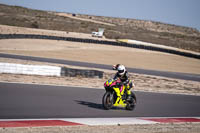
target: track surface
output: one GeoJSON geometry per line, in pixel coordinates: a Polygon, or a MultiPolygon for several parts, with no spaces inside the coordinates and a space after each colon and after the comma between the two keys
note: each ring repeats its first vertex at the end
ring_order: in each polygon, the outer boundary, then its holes
{"type": "MultiPolygon", "coordinates": [[[[44,62],[55,63],[60,64],[73,65],[78,66],[87,67],[98,68],[111,70],[111,66],[110,65],[98,64],[82,62],[74,61],[65,60],[55,59],[45,58],[37,57],[25,56],[19,55],[15,55],[0,53],[0,57],[7,58],[20,59],[24,60],[28,60],[44,62]]],[[[200,75],[198,74],[179,73],[173,72],[157,71],[153,70],[149,70],[133,68],[127,68],[128,71],[131,72],[135,73],[151,75],[167,77],[171,78],[182,79],[186,80],[199,81],[200,83],[200,75]]]]}
{"type": "Polygon", "coordinates": [[[112,117],[196,117],[200,116],[200,97],[198,96],[176,95],[155,93],[139,92],[135,92],[137,97],[138,103],[136,109],[133,111],[129,111],[122,109],[103,110],[101,102],[102,98],[105,91],[100,89],[83,88],[75,87],[54,86],[42,85],[16,84],[14,83],[0,83],[0,119],[12,119],[35,118],[79,118],[112,117]]]}

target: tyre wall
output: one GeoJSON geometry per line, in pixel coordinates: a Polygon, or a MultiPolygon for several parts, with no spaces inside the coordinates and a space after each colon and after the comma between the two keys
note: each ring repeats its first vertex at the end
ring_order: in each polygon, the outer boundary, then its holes
{"type": "Polygon", "coordinates": [[[125,47],[136,48],[148,50],[163,52],[173,54],[179,55],[192,58],[200,59],[200,54],[191,53],[187,52],[181,51],[170,49],[156,47],[143,45],[130,44],[123,42],[106,41],[102,40],[87,39],[79,38],[66,37],[52,36],[43,35],[27,34],[0,34],[0,39],[21,39],[25,38],[36,39],[45,39],[56,40],[69,41],[85,43],[102,44],[106,45],[121,46],[125,47]]]}

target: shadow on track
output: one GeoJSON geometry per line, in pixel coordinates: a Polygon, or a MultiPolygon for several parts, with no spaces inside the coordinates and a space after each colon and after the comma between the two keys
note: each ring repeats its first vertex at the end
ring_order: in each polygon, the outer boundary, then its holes
{"type": "MultiPolygon", "coordinates": [[[[92,108],[104,110],[106,109],[104,109],[102,104],[93,103],[91,102],[84,101],[74,100],[79,104],[84,105],[89,107],[92,108]]],[[[111,107],[113,108],[109,110],[126,110],[122,107],[111,107]]]]}
{"type": "Polygon", "coordinates": [[[84,105],[92,108],[104,110],[102,104],[99,104],[91,102],[84,101],[74,100],[79,104],[84,105]]]}

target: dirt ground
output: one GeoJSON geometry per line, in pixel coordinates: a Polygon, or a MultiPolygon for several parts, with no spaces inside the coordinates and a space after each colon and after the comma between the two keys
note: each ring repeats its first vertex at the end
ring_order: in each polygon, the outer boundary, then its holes
{"type": "MultiPolygon", "coordinates": [[[[92,44],[70,42],[64,41],[28,39],[8,39],[6,40],[0,40],[0,52],[3,53],[15,54],[33,56],[70,60],[94,63],[111,65],[119,63],[123,64],[128,67],[175,72],[182,72],[187,73],[200,74],[200,60],[162,53],[122,47],[92,44]]],[[[199,123],[191,123],[175,124],[140,125],[129,125],[107,126],[86,126],[64,127],[47,127],[25,128],[0,128],[0,132],[51,132],[78,132],[85,133],[112,132],[119,133],[117,132],[130,133],[134,132],[137,133],[157,133],[161,132],[166,133],[199,133],[199,123]]],[[[130,73],[130,78],[133,79],[136,86],[133,90],[144,91],[178,94],[200,95],[200,82],[182,80],[162,77],[130,73]]],[[[0,81],[7,82],[29,83],[38,84],[64,85],[73,86],[88,87],[92,88],[103,89],[103,83],[108,79],[114,75],[114,71],[105,70],[99,69],[105,73],[103,79],[91,79],[80,77],[50,77],[25,75],[5,74],[0,74],[0,81]]],[[[30,34],[39,34],[50,35],[69,36],[88,37],[90,36],[79,33],[68,33],[56,31],[41,30],[4,26],[0,26],[0,33],[5,34],[13,33],[30,34]]],[[[43,64],[57,66],[62,66],[64,65],[58,64],[45,63],[3,58],[0,57],[0,62],[16,63],[23,64],[43,64]]],[[[82,69],[86,69],[76,66],[69,66],[65,65],[66,67],[82,69]]]]}
{"type": "Polygon", "coordinates": [[[38,133],[199,133],[200,129],[199,123],[168,123],[170,124],[166,124],[142,125],[125,125],[105,126],[70,126],[50,127],[28,127],[10,128],[0,128],[0,133],[12,133],[19,132],[38,133]]]}
{"type": "Polygon", "coordinates": [[[72,14],[64,13],[53,13],[56,15],[67,17],[74,19],[85,21],[88,22],[86,21],[91,22],[93,22],[97,24],[101,24],[111,26],[116,26],[113,24],[104,22],[96,21],[91,19],[81,18],[76,16],[72,16],[72,14]]]}
{"type": "Polygon", "coordinates": [[[115,46],[102,45],[82,43],[63,41],[50,40],[28,39],[6,39],[4,40],[0,40],[0,52],[3,53],[17,54],[22,55],[35,56],[51,58],[70,60],[77,61],[111,65],[119,63],[123,64],[127,67],[147,69],[154,70],[166,71],[177,72],[187,73],[200,74],[200,61],[197,59],[188,58],[180,56],[174,55],[158,52],[147,51],[138,49],[130,48],[115,46]]]}
{"type": "MultiPolygon", "coordinates": [[[[119,63],[123,64],[127,67],[138,68],[153,70],[176,72],[189,73],[196,74],[200,74],[200,61],[197,59],[188,58],[176,55],[166,54],[168,53],[157,52],[125,47],[104,45],[83,43],[63,41],[50,40],[32,39],[2,39],[0,42],[0,52],[3,53],[15,54],[41,57],[70,60],[85,62],[111,65],[119,63]]],[[[134,80],[137,87],[135,88],[136,90],[145,91],[161,92],[172,93],[191,94],[200,95],[200,86],[199,82],[189,81],[153,76],[137,74],[132,74],[129,76],[134,80]]],[[[87,78],[83,78],[79,77],[78,78],[66,77],[50,77],[44,78],[41,76],[20,75],[4,74],[0,74],[0,80],[3,81],[15,82],[34,83],[49,84],[64,85],[77,86],[97,88],[103,88],[102,84],[109,78],[114,75],[114,71],[110,71],[102,70],[104,73],[104,79],[92,79],[94,84],[90,83],[87,78]],[[76,81],[80,81],[78,85],[76,81]]],[[[11,33],[30,34],[55,35],[60,36],[69,36],[86,38],[90,35],[79,33],[68,33],[60,31],[56,31],[35,29],[18,27],[0,25],[0,33],[7,34],[11,33]]],[[[25,64],[46,64],[44,63],[29,61],[17,60],[2,58],[0,58],[0,62],[5,62],[25,64]]],[[[50,65],[54,65],[56,64],[45,63],[50,65]]],[[[62,66],[64,65],[57,64],[56,65],[62,66]]],[[[67,66],[70,67],[77,67],[75,66],[67,66]]]]}
{"type": "Polygon", "coordinates": [[[55,30],[38,29],[31,28],[19,27],[14,26],[0,25],[0,33],[3,34],[29,34],[44,35],[55,36],[66,37],[81,38],[92,39],[99,40],[103,40],[116,41],[111,39],[106,39],[105,37],[101,38],[94,37],[93,38],[91,34],[82,33],[72,32],[59,31],[55,30]]]}
{"type": "MultiPolygon", "coordinates": [[[[160,52],[156,52],[138,49],[115,46],[102,45],[96,44],[81,43],[64,41],[49,40],[29,39],[6,39],[4,40],[0,40],[0,52],[4,53],[19,54],[24,55],[45,57],[70,60],[103,64],[113,65],[119,63],[123,64],[128,67],[156,70],[176,72],[190,73],[195,74],[200,74],[200,62],[198,59],[194,59],[165,53],[160,52]]],[[[0,25],[0,34],[29,34],[50,35],[66,37],[91,38],[90,34],[77,33],[58,31],[37,29],[18,27],[12,26],[0,25]]],[[[102,39],[100,38],[92,38],[94,39],[102,39]]]]}
{"type": "MultiPolygon", "coordinates": [[[[21,64],[43,65],[60,66],[64,66],[69,68],[82,69],[92,69],[99,70],[104,72],[104,75],[102,79],[97,78],[91,79],[93,78],[75,77],[63,77],[41,76],[22,75],[14,74],[0,74],[0,81],[5,82],[30,83],[33,84],[41,84],[60,85],[75,86],[80,87],[84,87],[100,89],[104,89],[103,86],[104,82],[109,79],[113,77],[115,73],[115,71],[111,70],[98,69],[92,68],[88,68],[58,64],[44,63],[32,61],[27,61],[14,59],[0,58],[0,62],[14,63],[21,64]]],[[[200,83],[195,81],[190,81],[163,77],[140,74],[129,73],[130,79],[133,80],[136,86],[133,90],[138,91],[155,92],[175,94],[200,95],[200,83]]]]}
{"type": "MultiPolygon", "coordinates": [[[[200,62],[198,59],[194,59],[165,53],[160,52],[156,52],[138,49],[133,48],[129,48],[117,46],[113,46],[94,44],[83,43],[63,41],[50,40],[28,39],[4,39],[0,41],[0,52],[4,53],[19,54],[24,55],[45,57],[70,60],[103,64],[107,64],[111,65],[119,63],[123,64],[128,67],[147,69],[154,70],[168,71],[177,72],[200,74],[200,62]]],[[[95,38],[91,37],[91,34],[75,33],[69,32],[69,33],[61,31],[47,30],[18,27],[12,26],[0,25],[0,34],[29,34],[50,35],[66,37],[91,38],[96,39],[100,39],[102,38],[95,38]]]]}

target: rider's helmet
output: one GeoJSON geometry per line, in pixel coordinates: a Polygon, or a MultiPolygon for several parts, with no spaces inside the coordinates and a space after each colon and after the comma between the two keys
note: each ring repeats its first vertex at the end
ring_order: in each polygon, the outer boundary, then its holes
{"type": "Polygon", "coordinates": [[[118,74],[121,76],[125,73],[126,69],[124,65],[119,65],[117,69],[118,70],[118,74]]]}

